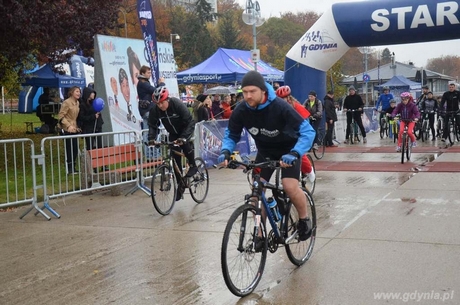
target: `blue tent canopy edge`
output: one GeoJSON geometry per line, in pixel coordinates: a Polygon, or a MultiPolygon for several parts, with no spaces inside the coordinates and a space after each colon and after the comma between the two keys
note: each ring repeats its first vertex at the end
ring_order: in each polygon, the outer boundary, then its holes
{"type": "MultiPolygon", "coordinates": [[[[251,52],[243,50],[219,48],[212,56],[196,66],[186,70],[177,73],[177,79],[179,84],[206,83],[231,83],[240,82],[245,74],[249,71],[254,70],[254,65],[251,59],[251,52]]],[[[263,61],[259,61],[257,64],[257,71],[261,73],[266,81],[280,82],[284,82],[284,72],[273,67],[263,61]]]]}

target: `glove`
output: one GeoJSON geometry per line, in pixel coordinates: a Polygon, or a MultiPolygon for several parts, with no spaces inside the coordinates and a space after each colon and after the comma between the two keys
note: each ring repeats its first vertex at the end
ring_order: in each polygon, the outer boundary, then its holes
{"type": "Polygon", "coordinates": [[[229,161],[230,159],[230,152],[228,150],[224,150],[220,153],[222,154],[218,157],[217,162],[218,164],[222,163],[226,160],[229,161]]]}
{"type": "Polygon", "coordinates": [[[291,152],[291,153],[283,155],[281,158],[281,161],[289,165],[292,165],[298,158],[296,153],[291,152]]]}

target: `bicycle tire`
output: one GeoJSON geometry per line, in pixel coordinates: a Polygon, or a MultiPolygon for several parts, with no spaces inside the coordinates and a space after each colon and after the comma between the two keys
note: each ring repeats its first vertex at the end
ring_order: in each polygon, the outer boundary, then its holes
{"type": "Polygon", "coordinates": [[[456,121],[458,119],[455,119],[455,125],[454,123],[455,130],[454,135],[455,133],[455,138],[457,141],[458,143],[460,140],[460,133],[459,128],[456,121]]]}
{"type": "MultiPolygon", "coordinates": [[[[289,259],[294,265],[299,266],[303,265],[311,256],[314,246],[316,238],[316,213],[315,206],[313,198],[309,192],[304,188],[304,193],[307,199],[307,203],[309,207],[309,215],[311,220],[312,228],[312,233],[310,238],[304,241],[299,241],[295,243],[286,244],[285,247],[286,253],[289,259]]],[[[291,208],[289,212],[288,228],[286,237],[293,234],[296,230],[296,226],[299,218],[296,208],[291,205],[291,208]]]]}
{"type": "Polygon", "coordinates": [[[413,133],[416,138],[416,139],[420,139],[420,132],[421,130],[420,121],[417,121],[414,126],[414,128],[413,133]]]}
{"type": "Polygon", "coordinates": [[[429,135],[429,122],[426,120],[424,120],[422,124],[422,129],[421,133],[422,142],[428,141],[429,135]]]}
{"type": "Polygon", "coordinates": [[[441,138],[442,138],[443,134],[443,129],[444,125],[443,118],[440,116],[439,115],[437,122],[436,128],[437,136],[441,138]]]}
{"type": "Polygon", "coordinates": [[[350,133],[349,138],[350,144],[354,144],[354,135],[355,137],[354,130],[354,123],[352,122],[349,127],[350,129],[350,133]]]}
{"type": "Polygon", "coordinates": [[[261,220],[260,225],[264,240],[264,245],[262,251],[258,252],[254,252],[253,243],[256,214],[260,215],[260,211],[256,207],[249,203],[241,206],[236,209],[228,220],[223,237],[221,251],[221,266],[224,279],[229,290],[235,295],[241,297],[247,296],[254,291],[261,279],[264,270],[267,254],[267,237],[265,224],[261,220]]]}
{"type": "Polygon", "coordinates": [[[452,121],[451,119],[448,119],[447,123],[448,125],[448,139],[451,145],[453,145],[454,141],[454,135],[455,137],[454,133],[452,121]]]}
{"type": "Polygon", "coordinates": [[[389,125],[387,121],[385,119],[384,126],[384,137],[388,137],[389,133],[389,125]]]}
{"type": "Polygon", "coordinates": [[[172,210],[174,206],[176,199],[177,184],[176,182],[175,175],[171,167],[167,164],[161,164],[155,171],[152,178],[151,183],[151,196],[153,204],[158,213],[165,216],[169,214],[172,210]]]}
{"type": "Polygon", "coordinates": [[[396,143],[398,138],[399,131],[398,128],[397,121],[394,121],[393,126],[393,139],[394,143],[396,143]]]}
{"type": "Polygon", "coordinates": [[[315,189],[316,183],[316,171],[313,159],[308,153],[307,156],[307,157],[310,162],[314,172],[315,172],[315,180],[312,182],[310,182],[307,178],[305,182],[302,178],[302,174],[300,174],[301,176],[299,181],[301,182],[301,187],[305,188],[306,189],[311,193],[309,194],[313,194],[315,189]]]}
{"type": "Polygon", "coordinates": [[[201,157],[195,158],[195,163],[199,171],[194,176],[189,178],[189,186],[190,194],[192,198],[196,203],[200,203],[204,202],[204,201],[207,196],[209,188],[209,176],[205,161],[201,157]]]}
{"type": "Polygon", "coordinates": [[[385,136],[385,124],[386,122],[384,118],[382,118],[380,124],[380,137],[382,140],[385,136]]]}
{"type": "Polygon", "coordinates": [[[405,132],[402,136],[401,154],[401,164],[404,164],[405,159],[406,143],[407,135],[405,132]]]}
{"type": "Polygon", "coordinates": [[[319,160],[323,158],[325,151],[325,138],[324,136],[317,142],[321,143],[318,145],[318,149],[312,149],[314,154],[315,158],[319,160]]]}
{"type": "Polygon", "coordinates": [[[407,147],[406,152],[407,161],[410,161],[412,148],[412,142],[409,136],[407,136],[407,140],[406,147],[407,147]]]}

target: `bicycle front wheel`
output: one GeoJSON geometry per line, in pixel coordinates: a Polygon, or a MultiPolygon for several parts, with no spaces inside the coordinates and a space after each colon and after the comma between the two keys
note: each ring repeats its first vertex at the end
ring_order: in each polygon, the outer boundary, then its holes
{"type": "Polygon", "coordinates": [[[407,162],[408,161],[410,161],[412,146],[412,142],[409,137],[410,136],[407,136],[406,151],[407,162]]]}
{"type": "Polygon", "coordinates": [[[430,129],[429,128],[429,124],[428,120],[424,120],[422,124],[421,137],[423,142],[428,141],[429,137],[429,133],[430,129]]]}
{"type": "Polygon", "coordinates": [[[354,140],[355,135],[354,130],[354,123],[352,123],[349,125],[350,131],[349,138],[350,144],[354,144],[355,138],[354,140]]]}
{"type": "Polygon", "coordinates": [[[229,290],[235,295],[241,297],[248,295],[253,292],[261,279],[263,273],[267,255],[267,240],[266,229],[264,224],[261,220],[259,229],[263,237],[263,247],[260,249],[255,249],[255,224],[256,218],[261,218],[259,210],[251,204],[246,204],[236,209],[230,218],[226,226],[223,238],[221,250],[221,264],[224,280],[229,290]]]}
{"type": "MultiPolygon", "coordinates": [[[[307,203],[308,215],[311,221],[312,229],[312,233],[310,238],[304,241],[300,241],[296,239],[285,245],[286,252],[289,259],[294,265],[300,266],[304,264],[310,257],[313,251],[316,235],[316,213],[315,206],[312,195],[308,191],[304,189],[304,193],[307,199],[307,203]]],[[[291,205],[291,208],[289,214],[287,237],[295,233],[297,229],[297,224],[299,217],[297,211],[295,207],[291,205]]]]}
{"type": "Polygon", "coordinates": [[[196,203],[200,203],[204,202],[208,192],[209,186],[209,177],[205,162],[203,159],[198,157],[199,158],[195,158],[195,163],[198,169],[198,172],[194,176],[189,178],[190,179],[189,184],[190,193],[192,198],[196,203]]]}
{"type": "Polygon", "coordinates": [[[380,130],[380,136],[382,140],[385,136],[388,136],[388,128],[386,120],[383,118],[381,119],[380,130]]]}
{"type": "Polygon", "coordinates": [[[407,147],[407,135],[405,132],[402,136],[402,140],[401,153],[401,164],[404,164],[405,158],[405,154],[407,147]]]}
{"type": "Polygon", "coordinates": [[[324,136],[317,142],[319,142],[318,147],[317,149],[313,149],[313,152],[315,156],[318,160],[323,158],[325,151],[325,138],[324,136]]]}
{"type": "MultiPolygon", "coordinates": [[[[310,162],[312,167],[315,174],[315,178],[313,182],[311,182],[308,178],[304,180],[305,179],[300,178],[301,184],[302,187],[306,189],[312,194],[313,194],[315,189],[316,183],[316,171],[313,159],[312,158],[308,153],[307,156],[307,157],[310,162]]],[[[302,174],[301,175],[302,177],[302,174]]]]}
{"type": "Polygon", "coordinates": [[[166,164],[161,164],[155,171],[152,178],[151,183],[151,195],[153,204],[158,213],[162,215],[168,215],[174,207],[177,187],[175,177],[172,168],[166,164]]]}
{"type": "Polygon", "coordinates": [[[448,138],[451,145],[453,145],[454,141],[454,136],[455,136],[454,134],[455,130],[454,132],[454,127],[452,121],[452,119],[448,119],[447,123],[448,125],[448,138]]]}

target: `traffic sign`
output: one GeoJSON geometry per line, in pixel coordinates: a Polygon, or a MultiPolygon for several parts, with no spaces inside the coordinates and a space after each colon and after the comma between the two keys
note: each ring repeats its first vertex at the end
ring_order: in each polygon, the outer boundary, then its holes
{"type": "Polygon", "coordinates": [[[367,83],[368,82],[370,81],[370,76],[367,74],[363,74],[363,81],[367,83]]]}

